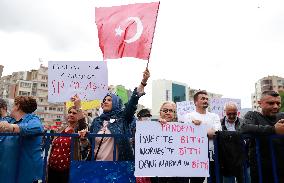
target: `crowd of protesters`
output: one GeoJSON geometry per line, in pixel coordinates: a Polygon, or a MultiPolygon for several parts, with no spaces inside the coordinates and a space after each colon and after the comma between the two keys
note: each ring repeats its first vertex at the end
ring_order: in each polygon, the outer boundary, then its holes
{"type": "MultiPolygon", "coordinates": [[[[284,177],[282,173],[284,169],[284,138],[275,138],[271,140],[272,145],[270,145],[270,135],[284,135],[284,113],[279,112],[281,105],[281,98],[276,91],[264,91],[259,101],[260,111],[249,111],[242,120],[239,116],[239,112],[235,103],[230,101],[224,105],[224,117],[220,119],[218,115],[208,111],[209,99],[206,90],[200,90],[194,96],[195,111],[186,114],[181,122],[191,122],[195,125],[206,124],[209,143],[209,150],[208,154],[210,162],[209,170],[210,176],[207,181],[213,183],[217,182],[214,162],[216,156],[213,144],[213,138],[217,141],[219,149],[219,180],[224,183],[243,182],[277,182],[284,183],[284,177]],[[271,146],[275,150],[276,170],[272,168],[271,146]]],[[[143,72],[142,80],[134,90],[130,99],[124,108],[121,99],[111,92],[104,97],[101,104],[102,112],[98,117],[91,119],[81,108],[80,98],[76,95],[71,98],[75,105],[67,109],[67,127],[62,130],[60,134],[79,134],[73,143],[74,153],[73,158],[77,160],[90,160],[93,153],[95,161],[134,161],[135,140],[129,140],[129,136],[135,134],[135,121],[151,121],[152,116],[150,110],[146,109],[139,111],[136,119],[135,115],[139,98],[145,94],[144,90],[151,72],[147,69],[143,72]],[[105,137],[88,138],[88,133],[101,134],[127,135],[121,138],[105,137]],[[92,152],[91,144],[95,144],[92,152]]],[[[41,143],[42,143],[43,126],[40,120],[34,113],[37,108],[37,102],[33,97],[20,96],[15,98],[11,113],[8,113],[6,100],[0,99],[0,133],[17,133],[17,135],[0,136],[0,182],[22,183],[35,182],[42,179],[44,171],[41,143]]],[[[46,171],[47,175],[47,182],[68,182],[70,170],[71,154],[71,137],[59,136],[52,140],[46,171]]],[[[206,177],[137,177],[136,182],[141,183],[189,183],[201,183],[205,181],[206,177]]],[[[158,122],[162,124],[178,121],[176,114],[176,104],[166,100],[161,106],[158,122]]]]}

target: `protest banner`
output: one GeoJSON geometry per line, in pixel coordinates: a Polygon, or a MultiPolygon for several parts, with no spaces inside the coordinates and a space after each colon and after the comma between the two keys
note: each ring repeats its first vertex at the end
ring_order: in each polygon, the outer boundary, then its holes
{"type": "MultiPolygon", "coordinates": [[[[82,110],[88,110],[93,109],[100,108],[101,104],[101,101],[99,100],[94,100],[90,101],[81,101],[81,104],[82,110]]],[[[66,109],[67,109],[72,106],[74,106],[74,103],[70,101],[66,102],[66,109]]]]}
{"type": "Polygon", "coordinates": [[[161,125],[160,123],[148,121],[138,121],[136,126],[135,143],[135,177],[148,177],[146,176],[154,177],[156,176],[161,177],[173,177],[177,176],[184,177],[209,177],[208,141],[206,126],[202,124],[198,126],[191,123],[181,123],[173,122],[161,125]]]}
{"type": "Polygon", "coordinates": [[[176,103],[177,107],[177,115],[178,121],[185,121],[185,119],[183,117],[184,115],[193,111],[195,111],[195,106],[193,101],[181,101],[183,102],[178,102],[176,103]]]}
{"type": "Polygon", "coordinates": [[[108,77],[107,66],[106,62],[100,61],[86,62],[88,61],[49,61],[48,66],[48,102],[62,102],[69,101],[71,97],[77,94],[83,100],[101,100],[105,96],[108,91],[108,77]]]}
{"type": "MultiPolygon", "coordinates": [[[[238,111],[242,110],[241,109],[241,100],[239,99],[223,98],[212,98],[212,100],[211,98],[209,102],[210,104],[210,112],[214,113],[219,115],[220,118],[223,118],[225,114],[224,111],[224,105],[229,102],[235,102],[237,106],[238,111]]],[[[238,115],[239,117],[239,112],[238,115]]]]}

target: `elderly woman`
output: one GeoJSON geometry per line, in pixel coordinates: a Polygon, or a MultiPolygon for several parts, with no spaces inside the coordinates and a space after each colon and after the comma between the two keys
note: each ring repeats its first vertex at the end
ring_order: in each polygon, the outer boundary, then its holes
{"type": "Polygon", "coordinates": [[[177,120],[176,117],[176,105],[175,103],[170,101],[167,101],[163,103],[160,108],[160,118],[159,120],[161,123],[174,122],[177,120]]]}
{"type": "MultiPolygon", "coordinates": [[[[176,105],[175,103],[170,101],[167,101],[163,103],[160,108],[160,116],[159,121],[160,123],[175,122],[177,121],[176,116],[176,105]]],[[[151,179],[151,183],[187,183],[189,182],[189,178],[183,177],[152,177],[151,179]]]]}
{"type": "Polygon", "coordinates": [[[19,136],[6,136],[4,140],[3,138],[0,143],[0,172],[1,182],[18,183],[28,183],[36,181],[41,179],[43,171],[43,160],[41,156],[41,148],[42,136],[36,136],[43,132],[43,127],[40,120],[36,115],[32,114],[37,108],[37,104],[35,99],[31,97],[23,96],[17,96],[14,101],[14,105],[11,112],[11,116],[17,121],[11,123],[5,122],[0,122],[0,132],[10,132],[19,133],[19,136]]]}
{"type": "MultiPolygon", "coordinates": [[[[67,183],[69,178],[69,174],[71,154],[71,137],[65,137],[61,136],[63,137],[57,137],[53,140],[51,148],[51,152],[49,157],[48,166],[48,183],[54,183],[58,182],[63,183],[67,183]]],[[[76,95],[70,99],[74,102],[74,106],[73,106],[68,109],[67,119],[68,125],[61,133],[64,134],[71,134],[76,132],[79,130],[85,129],[87,126],[83,113],[81,109],[80,110],[81,106],[80,98],[76,95]]],[[[75,157],[76,159],[80,159],[79,156],[79,150],[78,143],[75,143],[74,149],[75,157]]]]}
{"type": "MultiPolygon", "coordinates": [[[[102,101],[101,105],[103,112],[100,116],[94,119],[90,128],[90,133],[105,134],[130,134],[130,124],[132,121],[136,110],[139,98],[144,94],[144,89],[150,76],[149,70],[147,68],[143,73],[143,78],[138,88],[135,88],[131,97],[129,101],[124,110],[122,110],[122,103],[118,96],[111,94],[106,95],[102,101]]],[[[95,159],[99,161],[113,161],[114,159],[113,155],[114,145],[116,146],[117,155],[116,160],[134,160],[134,156],[132,150],[129,139],[125,137],[116,139],[107,137],[102,138],[98,137],[94,139],[96,140],[94,154],[95,152],[95,159]]]]}

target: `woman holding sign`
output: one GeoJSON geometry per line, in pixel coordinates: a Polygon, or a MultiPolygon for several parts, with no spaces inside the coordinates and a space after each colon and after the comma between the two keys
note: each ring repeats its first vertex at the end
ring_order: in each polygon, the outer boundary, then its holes
{"type": "MultiPolygon", "coordinates": [[[[175,122],[177,121],[176,114],[176,105],[175,103],[170,101],[167,101],[163,103],[160,108],[160,115],[159,122],[164,124],[168,122],[175,122]]],[[[152,177],[151,179],[151,183],[187,183],[189,182],[189,178],[185,177],[152,177]]]]}
{"type": "MultiPolygon", "coordinates": [[[[107,94],[102,101],[101,105],[103,112],[100,116],[94,119],[90,128],[90,133],[105,134],[130,134],[130,125],[134,117],[135,112],[137,108],[138,101],[141,96],[145,94],[144,92],[144,88],[147,84],[148,79],[151,75],[147,67],[143,73],[143,77],[141,82],[139,86],[134,90],[132,95],[129,101],[124,110],[122,110],[122,102],[119,97],[113,94],[107,94]]],[[[95,140],[95,148],[94,150],[95,160],[101,161],[126,160],[134,160],[134,155],[130,143],[129,139],[126,137],[116,139],[108,137],[96,137],[95,140]],[[116,150],[116,157],[113,157],[114,147],[115,144],[116,150]]]]}

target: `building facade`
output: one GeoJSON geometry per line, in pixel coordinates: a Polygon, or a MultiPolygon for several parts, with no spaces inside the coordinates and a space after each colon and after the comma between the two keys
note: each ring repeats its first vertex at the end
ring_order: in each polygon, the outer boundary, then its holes
{"type": "Polygon", "coordinates": [[[162,79],[158,79],[160,80],[153,80],[152,85],[152,114],[154,119],[158,119],[159,115],[160,106],[166,101],[168,101],[179,102],[188,100],[188,88],[187,84],[182,83],[174,81],[162,79]]]}
{"type": "Polygon", "coordinates": [[[253,110],[258,111],[260,110],[258,103],[261,97],[261,93],[264,91],[271,90],[277,91],[279,92],[284,91],[284,78],[276,76],[268,76],[258,80],[255,84],[255,92],[251,95],[252,107],[253,110]]]}
{"type": "Polygon", "coordinates": [[[4,66],[2,65],[0,65],[0,79],[2,76],[4,66]]]}
{"type": "Polygon", "coordinates": [[[35,112],[41,119],[46,129],[55,128],[59,127],[64,124],[64,107],[63,103],[53,104],[48,102],[48,68],[42,65],[41,64],[38,70],[24,71],[14,72],[10,75],[1,77],[0,82],[0,97],[5,99],[11,103],[15,97],[20,96],[31,96],[36,98],[38,106],[35,112]]]}

